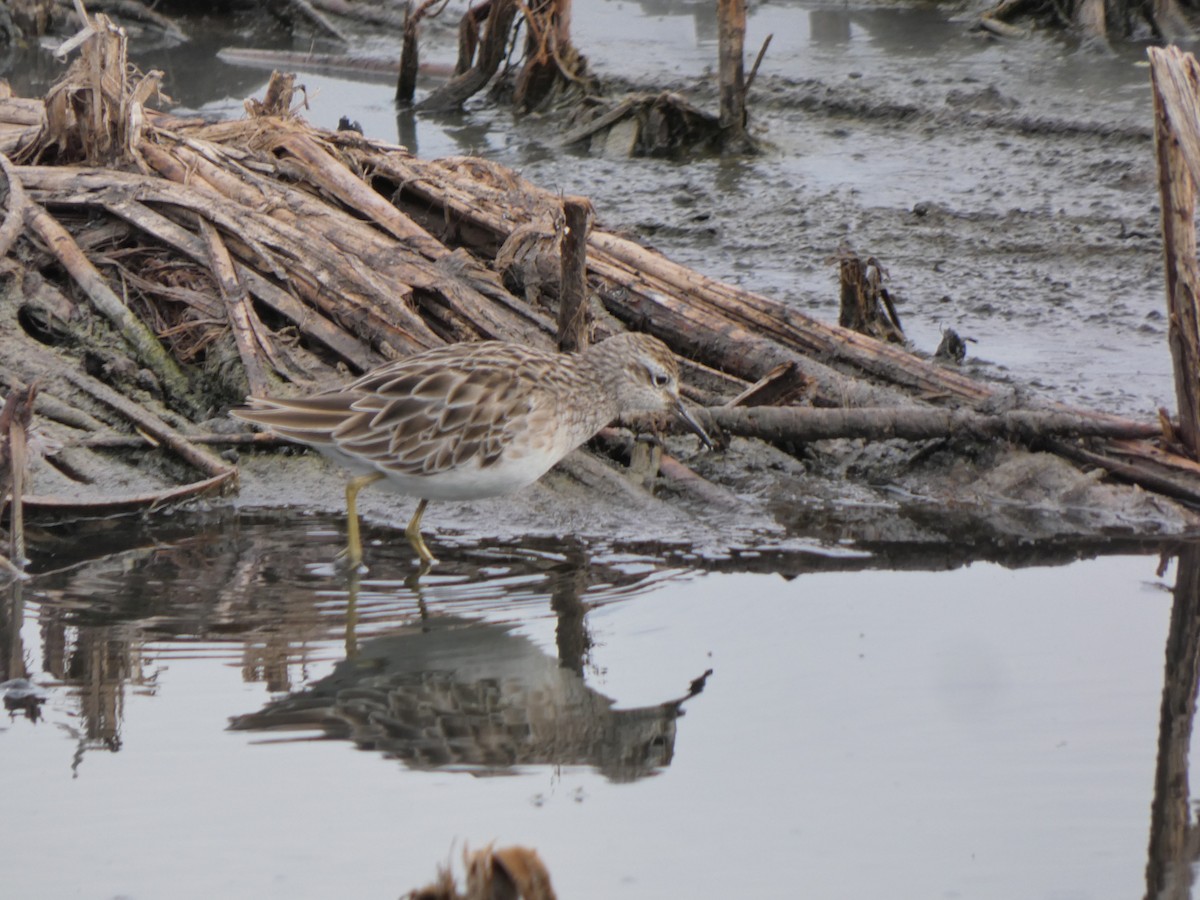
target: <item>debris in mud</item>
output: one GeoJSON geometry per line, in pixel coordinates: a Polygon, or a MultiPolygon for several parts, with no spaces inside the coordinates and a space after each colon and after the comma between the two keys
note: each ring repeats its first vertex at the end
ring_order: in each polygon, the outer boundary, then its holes
{"type": "MultiPolygon", "coordinates": [[[[527,4],[512,0],[485,0],[468,8],[459,25],[459,51],[454,77],[434,90],[417,104],[417,109],[426,111],[455,109],[493,82],[519,29],[523,24],[525,33],[521,60],[506,92],[510,92],[513,107],[522,113],[547,108],[568,98],[586,94],[594,88],[585,59],[575,48],[570,37],[570,0],[536,0],[527,4]]],[[[418,42],[417,25],[436,0],[427,0],[410,13],[405,25],[404,42],[396,100],[403,104],[413,102],[418,42]]]]}
{"type": "Polygon", "coordinates": [[[966,341],[971,339],[963,339],[953,328],[945,328],[942,333],[942,337],[934,354],[934,359],[960,364],[965,360],[967,351],[966,341]]]}
{"type": "Polygon", "coordinates": [[[604,155],[616,157],[661,157],[678,156],[681,152],[719,148],[722,134],[718,118],[695,106],[681,96],[672,92],[630,95],[612,104],[597,100],[583,106],[580,116],[586,120],[561,138],[561,145],[568,146],[588,142],[591,149],[604,155]]]}
{"type": "Polygon", "coordinates": [[[1184,4],[1171,0],[1153,4],[1136,3],[1129,0],[1069,0],[1065,3],[1036,0],[1003,0],[980,14],[979,28],[1003,38],[1020,38],[1026,35],[1025,30],[1013,24],[1015,20],[1028,19],[1051,27],[1076,30],[1092,40],[1106,43],[1111,39],[1140,39],[1148,36],[1167,42],[1194,40],[1196,32],[1183,9],[1184,4]]]}
{"type": "MultiPolygon", "coordinates": [[[[610,98],[604,85],[589,71],[587,60],[571,40],[569,5],[561,0],[546,0],[525,4],[509,0],[490,0],[469,6],[458,23],[458,54],[453,66],[421,61],[421,30],[447,10],[443,0],[426,0],[409,8],[403,20],[401,57],[398,68],[390,59],[229,48],[220,53],[225,60],[279,70],[295,68],[328,72],[397,73],[396,103],[420,112],[459,111],[468,100],[485,92],[495,101],[510,104],[518,113],[558,113],[569,126],[561,142],[565,147],[589,142],[592,150],[614,156],[679,157],[712,152],[753,153],[758,148],[747,130],[747,95],[771,39],[765,41],[748,76],[744,75],[743,46],[746,10],[744,0],[722,0],[719,16],[718,68],[719,112],[707,112],[674,91],[639,92],[610,98]],[[418,73],[444,79],[418,101],[416,94],[418,73]]],[[[342,35],[335,40],[351,48],[355,43],[342,35]]],[[[317,29],[332,37],[332,26],[317,29]]]]}
{"type": "MultiPolygon", "coordinates": [[[[53,35],[73,34],[88,26],[81,14],[82,4],[58,2],[54,0],[11,0],[0,6],[0,39],[12,45],[53,35]]],[[[186,35],[170,17],[160,12],[139,0],[99,0],[89,5],[112,17],[119,25],[134,33],[157,36],[161,40],[177,43],[187,39],[186,35]]]]}
{"type": "Polygon", "coordinates": [[[890,292],[882,285],[888,273],[874,256],[864,261],[850,248],[842,246],[836,258],[839,266],[840,298],[839,325],[880,340],[904,345],[906,341],[890,292]]]}

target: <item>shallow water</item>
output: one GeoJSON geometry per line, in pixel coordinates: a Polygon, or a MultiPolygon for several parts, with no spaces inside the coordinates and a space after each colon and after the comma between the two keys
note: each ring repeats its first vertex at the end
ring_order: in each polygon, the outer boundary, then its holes
{"type": "Polygon", "coordinates": [[[4,622],[10,667],[22,660],[50,694],[36,722],[15,713],[0,728],[0,789],[15,825],[4,842],[6,895],[17,897],[393,897],[425,880],[463,844],[525,843],[538,847],[562,897],[895,896],[1041,897],[1133,897],[1143,891],[1174,568],[1159,576],[1154,555],[1108,557],[1019,571],[983,563],[941,572],[815,571],[797,577],[666,568],[635,554],[594,558],[584,544],[515,549],[457,548],[436,572],[413,584],[408,549],[377,542],[368,550],[373,570],[354,591],[327,564],[339,546],[337,523],[322,518],[225,517],[205,522],[190,517],[129,540],[131,548],[35,575],[23,588],[23,623],[4,622]]]}

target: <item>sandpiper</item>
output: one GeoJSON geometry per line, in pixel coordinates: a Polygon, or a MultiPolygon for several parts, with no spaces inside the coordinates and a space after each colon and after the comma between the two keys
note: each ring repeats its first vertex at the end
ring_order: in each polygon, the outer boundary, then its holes
{"type": "Polygon", "coordinates": [[[609,338],[576,355],[551,352],[499,341],[453,344],[390,362],[341,387],[300,398],[247,398],[251,407],[232,410],[232,416],[264,426],[281,437],[315,448],[356,474],[346,484],[348,563],[354,570],[362,564],[362,552],[356,507],[357,493],[365,486],[386,478],[394,490],[420,500],[405,533],[424,565],[436,562],[420,533],[421,518],[430,500],[469,500],[508,494],[534,482],[565,456],[622,413],[672,410],[711,448],[711,441],[680,399],[676,359],[661,341],[647,334],[627,333],[609,338]]]}

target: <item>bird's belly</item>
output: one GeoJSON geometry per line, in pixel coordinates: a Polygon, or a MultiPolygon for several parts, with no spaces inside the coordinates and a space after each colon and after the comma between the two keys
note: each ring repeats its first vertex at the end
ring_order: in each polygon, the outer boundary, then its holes
{"type": "Polygon", "coordinates": [[[485,468],[472,462],[433,474],[414,475],[391,472],[381,468],[377,469],[386,476],[386,481],[379,483],[381,487],[410,496],[433,500],[465,500],[489,498],[514,492],[533,483],[551,468],[556,459],[540,454],[532,454],[519,458],[504,458],[485,468]]]}

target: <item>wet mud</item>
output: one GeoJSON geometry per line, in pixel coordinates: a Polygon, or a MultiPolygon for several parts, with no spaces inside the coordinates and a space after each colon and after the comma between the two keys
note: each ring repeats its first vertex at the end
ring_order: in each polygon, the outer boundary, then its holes
{"type": "MultiPolygon", "coordinates": [[[[1039,396],[1131,415],[1148,415],[1159,405],[1174,406],[1166,337],[1150,93],[1141,48],[1127,47],[1110,56],[1046,36],[1010,43],[970,34],[964,25],[930,10],[794,10],[785,20],[810,39],[792,54],[775,40],[751,93],[751,125],[764,147],[758,159],[679,162],[654,183],[653,164],[630,165],[622,172],[588,159],[572,191],[589,185],[607,222],[636,230],[673,256],[703,271],[782,298],[821,318],[834,319],[837,312],[835,253],[844,242],[887,268],[904,326],[918,352],[932,353],[947,326],[968,339],[968,367],[978,375],[1023,385],[1039,396]]],[[[716,104],[713,80],[700,76],[668,84],[703,106],[716,104]]],[[[570,177],[546,159],[524,171],[552,182],[570,177]]],[[[654,84],[648,75],[619,81],[642,90],[654,84]]],[[[749,44],[768,27],[752,17],[749,44]]]]}

